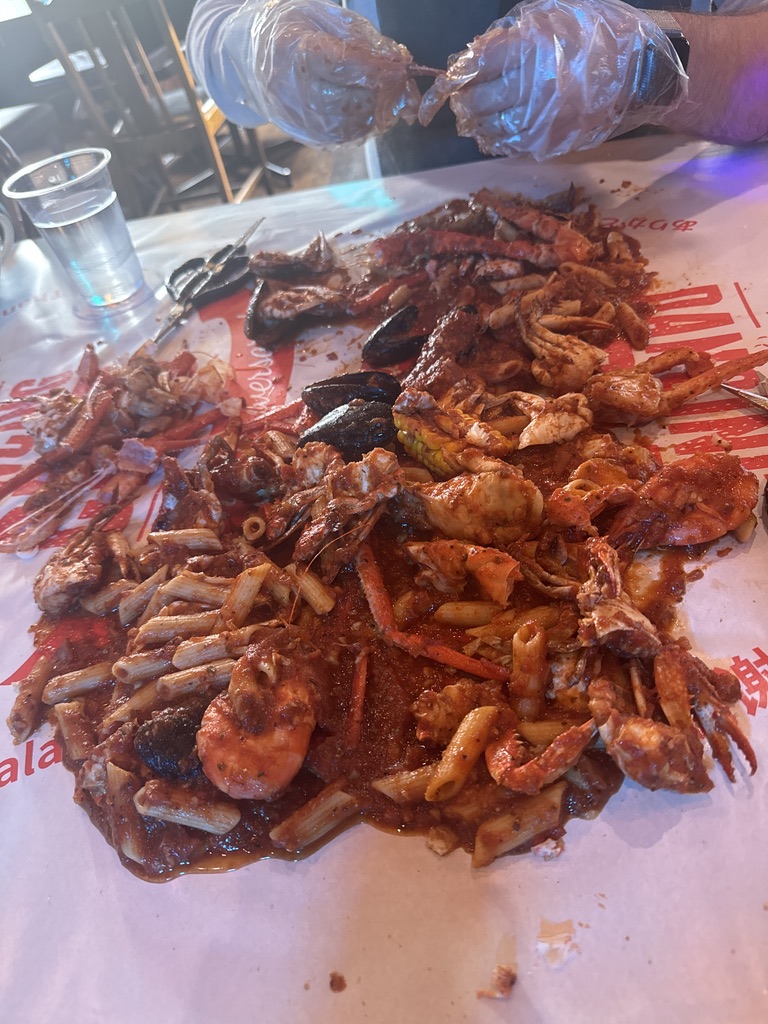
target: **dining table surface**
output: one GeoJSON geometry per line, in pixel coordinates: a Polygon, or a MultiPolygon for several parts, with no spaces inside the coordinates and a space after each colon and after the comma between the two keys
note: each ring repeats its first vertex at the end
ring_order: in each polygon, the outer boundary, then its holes
{"type": "MultiPolygon", "coordinates": [[[[732,785],[715,766],[713,791],[698,795],[652,792],[628,781],[595,820],[570,820],[560,857],[510,856],[478,870],[461,851],[440,859],[418,838],[393,835],[362,825],[346,830],[305,859],[258,861],[235,871],[184,875],[164,884],[150,884],[130,874],[72,799],[73,779],[59,761],[48,725],[18,746],[0,724],[0,1019],[9,1024],[193,1024],[210,1021],[328,1024],[463,1022],[662,1024],[756,1024],[768,1020],[768,537],[763,506],[768,460],[768,414],[717,388],[646,431],[671,456],[732,449],[761,482],[756,530],[741,544],[732,538],[697,556],[702,578],[690,586],[679,611],[680,626],[707,663],[734,671],[744,691],[737,713],[760,762],[753,777],[739,767],[732,785]],[[513,965],[518,978],[507,999],[478,998],[498,964],[513,965]]],[[[768,344],[768,145],[739,149],[659,133],[624,138],[548,163],[501,158],[395,178],[358,181],[153,217],[128,223],[148,284],[131,309],[101,314],[79,305],[43,248],[29,238],[18,243],[0,273],[0,481],[34,457],[15,404],[71,382],[86,345],[92,345],[102,363],[123,361],[154,333],[171,306],[162,282],[184,260],[210,254],[260,220],[249,250],[298,250],[322,231],[335,246],[386,232],[409,218],[488,185],[539,200],[576,184],[597,205],[603,219],[637,238],[654,274],[650,355],[677,343],[710,352],[716,362],[768,344]]],[[[161,358],[185,346],[199,356],[227,360],[252,412],[263,412],[295,399],[306,382],[359,365],[360,338],[321,323],[291,351],[272,355],[244,338],[247,289],[196,312],[163,347],[161,358]]],[[[37,619],[31,585],[51,548],[0,556],[0,721],[4,721],[34,648],[30,628],[37,619]]],[[[0,528],[14,504],[13,496],[0,506],[0,528]]]]}

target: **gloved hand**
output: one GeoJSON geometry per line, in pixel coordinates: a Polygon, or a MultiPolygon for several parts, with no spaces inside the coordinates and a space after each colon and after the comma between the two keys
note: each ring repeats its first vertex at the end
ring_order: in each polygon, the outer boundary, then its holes
{"type": "Polygon", "coordinates": [[[451,59],[446,72],[437,78],[422,100],[418,120],[426,125],[448,98],[461,135],[474,138],[482,152],[492,155],[530,155],[541,161],[570,151],[591,148],[614,135],[648,123],[662,124],[664,115],[677,107],[687,93],[687,77],[673,48],[662,30],[642,13],[617,0],[529,0],[492,25],[465,50],[451,59]]]}
{"type": "Polygon", "coordinates": [[[319,147],[364,140],[391,127],[401,117],[409,123],[416,121],[420,94],[408,72],[413,57],[405,47],[380,34],[366,18],[323,0],[249,0],[231,17],[248,21],[246,51],[231,55],[247,99],[268,120],[300,142],[319,147]]]}

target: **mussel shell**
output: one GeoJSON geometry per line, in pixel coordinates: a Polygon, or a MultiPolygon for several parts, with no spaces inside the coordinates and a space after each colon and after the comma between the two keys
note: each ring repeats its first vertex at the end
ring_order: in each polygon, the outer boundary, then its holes
{"type": "Polygon", "coordinates": [[[298,443],[300,447],[311,442],[321,442],[334,446],[348,461],[357,461],[367,452],[377,447],[383,447],[393,442],[397,432],[394,424],[391,406],[383,402],[365,402],[358,399],[333,409],[299,436],[298,443]]]}
{"type": "Polygon", "coordinates": [[[308,408],[319,416],[323,416],[332,410],[356,399],[361,399],[368,402],[383,402],[391,406],[400,394],[401,386],[397,378],[390,374],[375,370],[347,373],[309,384],[301,392],[302,399],[308,408]]]}
{"type": "Polygon", "coordinates": [[[189,704],[164,709],[137,728],[134,738],[134,747],[137,754],[156,776],[161,778],[178,779],[188,778],[200,771],[199,761],[196,754],[195,740],[207,702],[196,700],[189,704]]]}
{"type": "Polygon", "coordinates": [[[426,334],[414,334],[413,329],[418,319],[419,311],[415,305],[406,305],[399,309],[371,332],[362,349],[362,359],[372,366],[384,366],[394,364],[417,355],[426,340],[426,334]]]}

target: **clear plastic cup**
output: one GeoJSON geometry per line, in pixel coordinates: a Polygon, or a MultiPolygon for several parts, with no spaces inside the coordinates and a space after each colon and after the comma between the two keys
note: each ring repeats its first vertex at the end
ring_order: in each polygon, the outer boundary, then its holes
{"type": "Polygon", "coordinates": [[[17,202],[30,218],[50,252],[65,271],[78,293],[90,307],[102,308],[128,302],[144,289],[144,275],[130,236],[122,210],[109,173],[110,151],[102,148],[88,148],[59,154],[20,169],[6,180],[2,189],[4,195],[17,202]]]}

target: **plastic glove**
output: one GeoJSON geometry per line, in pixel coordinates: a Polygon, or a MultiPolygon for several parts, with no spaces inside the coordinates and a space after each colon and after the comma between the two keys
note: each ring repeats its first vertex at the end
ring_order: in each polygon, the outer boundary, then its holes
{"type": "Polygon", "coordinates": [[[687,93],[687,78],[675,52],[662,30],[642,13],[617,0],[534,0],[524,3],[472,42],[468,49],[450,59],[447,72],[437,78],[423,98],[419,114],[420,123],[427,125],[446,99],[450,99],[459,134],[472,137],[484,153],[494,155],[531,154],[537,161],[597,145],[612,136],[647,123],[662,123],[663,115],[678,106],[687,93]]]}
{"type": "MultiPolygon", "coordinates": [[[[231,55],[246,98],[263,116],[298,141],[318,147],[361,141],[391,127],[400,117],[414,124],[421,95],[409,75],[412,58],[407,48],[380,34],[366,18],[323,0],[248,0],[231,18],[248,21],[245,50],[231,55]]],[[[233,32],[232,38],[243,37],[243,33],[233,32]]]]}

